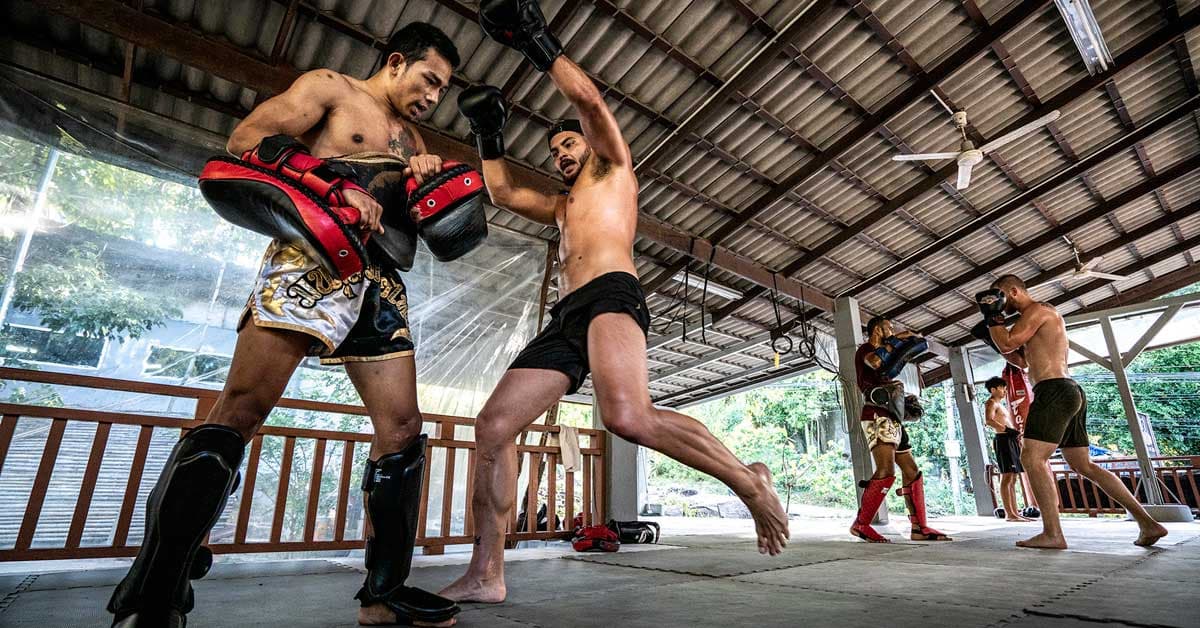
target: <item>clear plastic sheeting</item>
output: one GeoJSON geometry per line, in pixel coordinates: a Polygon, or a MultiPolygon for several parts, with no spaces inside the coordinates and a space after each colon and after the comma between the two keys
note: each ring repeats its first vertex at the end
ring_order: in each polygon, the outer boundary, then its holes
{"type": "Polygon", "coordinates": [[[545,244],[492,229],[484,246],[465,257],[449,264],[437,262],[423,248],[411,273],[404,274],[409,291],[410,317],[417,349],[416,357],[419,397],[423,411],[460,416],[475,416],[511,361],[537,332],[540,284],[544,273],[545,244]]]}
{"type": "Polygon", "coordinates": [[[0,133],[150,174],[156,177],[190,185],[208,157],[224,151],[225,136],[126,103],[112,96],[113,82],[91,68],[79,67],[74,72],[83,83],[93,85],[95,89],[85,89],[60,80],[54,76],[37,73],[0,62],[0,133]]]}
{"type": "MultiPolygon", "coordinates": [[[[223,136],[127,105],[100,92],[91,92],[0,64],[0,279],[5,297],[0,309],[0,360],[5,366],[217,389],[227,377],[241,316],[268,239],[221,221],[198,192],[194,178],[205,158],[223,151],[223,136]]],[[[416,344],[420,407],[425,412],[473,417],[513,357],[535,333],[546,243],[493,228],[485,245],[454,263],[437,263],[422,246],[412,271],[405,274],[411,331],[416,344]]],[[[193,400],[0,380],[0,401],[188,417],[196,412],[193,400]]],[[[360,401],[342,367],[322,366],[310,358],[294,374],[284,396],[357,405],[360,401]]],[[[367,430],[366,417],[277,409],[269,422],[303,427],[367,430]]]]}

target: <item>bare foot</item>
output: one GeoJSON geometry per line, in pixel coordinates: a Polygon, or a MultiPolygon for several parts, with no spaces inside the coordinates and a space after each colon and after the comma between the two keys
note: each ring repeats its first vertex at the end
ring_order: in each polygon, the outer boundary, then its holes
{"type": "Polygon", "coordinates": [[[1044,532],[1028,539],[1015,542],[1018,547],[1045,549],[1067,549],[1067,544],[1064,537],[1051,537],[1044,532]]]}
{"type": "Polygon", "coordinates": [[[1143,527],[1138,537],[1133,544],[1140,546],[1147,547],[1154,545],[1157,541],[1168,534],[1167,529],[1159,524],[1155,523],[1153,527],[1148,529],[1143,527]]]}
{"type": "Polygon", "coordinates": [[[785,546],[790,535],[788,528],[788,519],[773,484],[771,473],[764,464],[756,462],[747,466],[757,476],[759,487],[751,494],[740,496],[750,510],[756,525],[759,551],[772,556],[780,554],[785,546]]]}
{"type": "Polygon", "coordinates": [[[440,591],[439,595],[458,602],[467,602],[497,604],[506,601],[506,586],[502,578],[498,579],[479,579],[469,574],[466,574],[440,591]]]}
{"type": "Polygon", "coordinates": [[[1013,516],[1005,518],[1007,522],[1029,522],[1033,519],[1028,518],[1018,515],[1013,516]]]}
{"type": "MultiPolygon", "coordinates": [[[[398,625],[399,621],[395,613],[382,603],[360,608],[358,612],[358,624],[366,626],[391,625],[398,625]]],[[[442,628],[455,625],[456,619],[452,618],[446,621],[438,623],[415,622],[410,625],[442,628]]]]}

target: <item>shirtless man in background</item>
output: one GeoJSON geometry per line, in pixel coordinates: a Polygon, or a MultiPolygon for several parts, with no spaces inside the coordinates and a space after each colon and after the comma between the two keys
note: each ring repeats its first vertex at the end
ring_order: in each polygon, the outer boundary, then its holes
{"type": "Polygon", "coordinates": [[[788,522],[766,466],[760,463],[743,464],[699,422],[684,415],[654,407],[649,394],[645,344],[650,316],[632,257],[638,212],[638,185],[629,148],[611,111],[587,74],[563,54],[561,45],[548,30],[537,4],[529,0],[484,0],[480,7],[481,22],[491,38],[520,50],[537,69],[547,73],[581,118],[555,124],[547,138],[555,165],[570,189],[566,195],[514,186],[504,156],[503,129],[508,110],[499,89],[489,86],[469,87],[458,99],[477,139],[487,188],[494,204],[534,221],[559,227],[559,299],[544,330],[518,355],[479,414],[475,430],[478,456],[472,509],[476,534],[472,559],[466,574],[440,593],[454,600],[498,603],[505,599],[503,547],[507,515],[514,506],[516,469],[515,440],[519,433],[565,394],[577,391],[590,369],[601,419],[608,431],[638,445],[647,446],[721,480],[747,504],[756,523],[759,552],[777,555],[788,539],[788,522]]]}
{"type": "Polygon", "coordinates": [[[1021,279],[1014,275],[1004,275],[995,281],[990,289],[977,294],[976,299],[995,345],[1008,361],[1027,369],[1033,385],[1034,398],[1026,422],[1021,462],[1029,477],[1037,502],[1042,510],[1043,532],[1016,544],[1021,547],[1048,549],[1066,549],[1067,543],[1062,530],[1057,505],[1057,487],[1046,462],[1056,449],[1060,447],[1064,458],[1073,470],[1089,480],[1124,507],[1139,525],[1140,533],[1134,544],[1148,547],[1167,535],[1167,530],[1152,518],[1115,474],[1096,465],[1090,458],[1086,428],[1087,402],[1082,388],[1068,375],[1068,340],[1064,319],[1051,305],[1033,300],[1021,279]],[[1005,313],[1021,312],[1019,320],[1009,330],[1005,325],[1005,313]],[[1022,347],[1026,348],[1023,357],[1014,353],[1022,347]]]}
{"type": "Polygon", "coordinates": [[[1008,522],[1027,522],[1032,520],[1021,515],[1016,506],[1015,487],[1020,474],[1024,472],[1020,460],[1020,434],[1015,425],[1006,404],[1007,385],[1001,377],[992,377],[984,384],[991,395],[985,403],[985,424],[995,431],[994,442],[994,451],[997,469],[1001,475],[1001,503],[1008,522]]]}

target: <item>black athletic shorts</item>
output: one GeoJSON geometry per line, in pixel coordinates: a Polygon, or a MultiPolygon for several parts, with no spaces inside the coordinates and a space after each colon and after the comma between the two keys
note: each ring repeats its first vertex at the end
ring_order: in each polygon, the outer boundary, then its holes
{"type": "Polygon", "coordinates": [[[1089,443],[1086,427],[1087,405],[1085,394],[1080,386],[1071,378],[1057,378],[1038,382],[1033,388],[1034,399],[1029,410],[1025,430],[1025,438],[1045,442],[1054,443],[1062,447],[1087,447],[1089,443]]]}
{"type": "Polygon", "coordinates": [[[1020,435],[1018,431],[1009,427],[1005,432],[996,434],[994,438],[994,451],[998,469],[1000,473],[1020,473],[1024,472],[1020,459],[1021,450],[1019,441],[1020,435]]]}
{"type": "MultiPolygon", "coordinates": [[[[568,394],[576,392],[589,372],[587,348],[587,331],[592,318],[604,313],[626,313],[636,321],[645,335],[649,330],[650,317],[643,290],[637,278],[627,272],[611,272],[597,277],[564,297],[551,309],[550,319],[542,330],[513,361],[509,369],[523,368],[555,370],[565,373],[570,379],[568,394]]],[[[645,359],[639,355],[630,359],[645,359]]]]}

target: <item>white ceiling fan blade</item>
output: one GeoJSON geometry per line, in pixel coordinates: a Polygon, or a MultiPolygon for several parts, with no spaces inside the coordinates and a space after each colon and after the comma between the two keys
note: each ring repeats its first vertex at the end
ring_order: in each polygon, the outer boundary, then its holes
{"type": "Polygon", "coordinates": [[[969,185],[973,166],[970,164],[959,164],[957,180],[956,185],[956,189],[961,190],[967,189],[969,185]]]}
{"type": "Polygon", "coordinates": [[[942,153],[908,154],[895,155],[891,158],[895,161],[929,161],[950,159],[954,159],[959,155],[955,152],[946,152],[942,153]]]}
{"type": "Polygon", "coordinates": [[[1093,278],[1117,281],[1128,279],[1128,277],[1114,274],[1095,271],[1087,271],[1086,276],[1093,278]]]}
{"type": "Polygon", "coordinates": [[[983,145],[978,149],[986,154],[1016,140],[1037,130],[1047,124],[1053,122],[1059,118],[1061,114],[1057,109],[1046,115],[1022,126],[983,145]]]}
{"type": "Polygon", "coordinates": [[[1067,278],[1075,276],[1073,271],[1066,271],[1068,272],[1060,273],[1028,287],[1030,290],[1055,283],[1059,282],[1067,278]]]}
{"type": "Polygon", "coordinates": [[[1090,271],[1100,264],[1103,258],[1099,257],[1090,260],[1081,264],[1081,270],[1086,271],[1090,271]]]}

